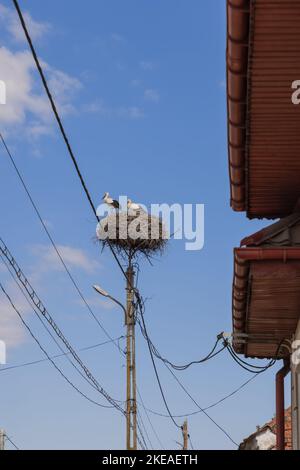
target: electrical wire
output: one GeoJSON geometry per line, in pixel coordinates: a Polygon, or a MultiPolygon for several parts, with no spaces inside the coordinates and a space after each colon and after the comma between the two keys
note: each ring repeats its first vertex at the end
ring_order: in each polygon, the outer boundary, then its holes
{"type": "Polygon", "coordinates": [[[174,378],[182,389],[193,402],[201,412],[203,412],[207,417],[223,434],[227,436],[227,437],[231,442],[237,446],[239,445],[233,440],[233,439],[228,432],[213,419],[198,403],[192,396],[178,378],[172,370],[166,363],[165,365],[174,378]]]}
{"type": "MultiPolygon", "coordinates": [[[[85,375],[82,372],[74,362],[70,358],[68,354],[72,354],[71,350],[69,350],[69,353],[66,353],[49,328],[42,317],[40,315],[41,312],[37,309],[35,304],[32,305],[22,288],[22,287],[14,276],[11,270],[3,256],[1,252],[1,246],[0,249],[0,257],[2,260],[13,280],[28,304],[30,308],[32,308],[40,322],[57,346],[62,353],[61,355],[65,355],[65,356],[68,361],[87,383],[91,386],[98,392],[99,390],[97,386],[95,386],[93,382],[85,375]]],[[[75,359],[77,362],[79,360],[75,359]]]]}
{"type": "MultiPolygon", "coordinates": [[[[233,396],[245,387],[259,375],[260,374],[255,374],[257,375],[252,376],[245,382],[240,386],[230,393],[215,402],[208,406],[203,408],[205,411],[210,409],[218,405],[233,396]]],[[[174,418],[183,418],[196,415],[203,412],[201,411],[203,410],[198,410],[193,412],[182,414],[177,415],[173,415],[174,418]]],[[[154,415],[166,418],[169,418],[169,415],[158,412],[148,408],[146,410],[154,415]]]]}
{"type": "MultiPolygon", "coordinates": [[[[24,189],[35,212],[44,230],[58,257],[69,277],[76,290],[83,301],[89,312],[98,324],[104,333],[109,339],[109,342],[111,342],[116,346],[122,356],[124,354],[116,340],[113,339],[96,316],[88,303],[82,293],[77,283],[71,273],[64,260],[62,255],[59,250],[51,234],[48,229],[33,197],[13,157],[12,153],[9,148],[3,136],[0,131],[0,138],[8,156],[17,175],[24,189]]],[[[147,418],[156,437],[161,446],[163,447],[159,438],[151,422],[151,421],[148,415],[147,418]]],[[[7,369],[1,369],[6,371],[7,369]]],[[[147,412],[145,409],[145,415],[147,412]]]]}
{"type": "MultiPolygon", "coordinates": [[[[29,33],[23,16],[17,0],[13,0],[13,2],[20,20],[23,29],[32,54],[39,73],[44,87],[62,135],[75,168],[81,184],[93,212],[98,222],[100,220],[90,194],[81,173],[77,162],[58,112],[49,88],[43,71],[39,61],[29,33]]],[[[165,398],[159,378],[149,340],[147,340],[149,350],[157,379],[162,395],[165,404],[168,411],[170,411],[165,398]]],[[[110,242],[108,240],[108,245],[117,263],[125,278],[125,279],[129,280],[110,242]]],[[[140,305],[140,298],[135,291],[135,295],[140,305]]],[[[173,420],[175,425],[179,427],[175,421],[173,420]]]]}
{"type": "Polygon", "coordinates": [[[16,312],[22,323],[41,350],[59,373],[69,384],[72,388],[76,390],[79,394],[92,403],[100,407],[109,408],[105,405],[103,405],[90,398],[84,393],[75,385],[70,380],[62,371],[53,360],[50,356],[32,331],[31,329],[24,319],[22,315],[13,302],[11,298],[0,281],[0,288],[6,297],[14,311],[16,312]]]}
{"type": "MultiPolygon", "coordinates": [[[[66,263],[51,234],[47,227],[34,199],[33,198],[18,167],[17,166],[12,154],[1,132],[0,133],[0,139],[8,156],[17,175],[23,187],[34,210],[48,238],[60,261],[68,276],[87,309],[88,309],[89,313],[97,323],[107,337],[111,340],[113,340],[109,334],[98,318],[89,304],[86,299],[74,278],[66,263]]],[[[114,344],[119,348],[117,343],[114,344]]]]}
{"type": "MultiPolygon", "coordinates": [[[[82,187],[87,198],[90,206],[95,217],[98,222],[100,220],[97,214],[96,208],[94,204],[91,196],[79,167],[77,160],[71,146],[53,98],[51,93],[44,73],[41,65],[38,58],[23,15],[17,0],[12,0],[19,18],[26,38],[34,60],[50,103],[52,109],[57,122],[64,141],[80,181],[82,187]]],[[[108,241],[108,245],[113,256],[124,276],[127,281],[128,279],[126,273],[122,265],[109,240],[108,241]]]]}
{"type": "Polygon", "coordinates": [[[19,448],[8,435],[5,434],[5,436],[6,440],[10,442],[16,450],[20,450],[19,448]]]}
{"type": "Polygon", "coordinates": [[[157,369],[154,358],[149,339],[147,333],[147,331],[144,319],[143,312],[141,312],[141,317],[143,325],[144,330],[146,335],[146,339],[150,355],[151,360],[160,392],[165,406],[170,418],[175,426],[179,429],[181,429],[181,426],[177,424],[171,412],[166,399],[162,386],[157,369]]]}
{"type": "MultiPolygon", "coordinates": [[[[150,338],[149,337],[149,341],[153,353],[158,359],[167,364],[175,370],[181,371],[185,370],[194,364],[200,364],[205,362],[213,358],[222,352],[226,347],[225,345],[215,352],[217,346],[221,339],[221,335],[218,335],[217,339],[212,349],[209,354],[207,354],[204,358],[197,360],[192,361],[184,365],[176,365],[171,362],[167,359],[161,356],[157,349],[154,345],[150,338]]],[[[146,334],[143,327],[140,322],[138,322],[142,333],[146,340],[146,334]]]]}
{"type": "Polygon", "coordinates": [[[143,433],[142,427],[143,427],[145,431],[144,423],[142,422],[142,418],[139,412],[137,412],[136,418],[137,424],[137,428],[141,437],[143,444],[142,450],[146,450],[148,448],[145,437],[143,433]]]}
{"type": "Polygon", "coordinates": [[[249,367],[253,367],[250,365],[247,367],[241,363],[241,362],[240,358],[236,355],[230,345],[228,345],[227,349],[230,355],[237,364],[245,370],[251,373],[255,374],[259,374],[267,370],[275,364],[277,359],[272,359],[268,364],[268,365],[259,370],[254,370],[249,367]]]}
{"type": "Polygon", "coordinates": [[[190,444],[191,450],[194,450],[194,447],[189,433],[188,437],[190,444]]]}
{"type": "MultiPolygon", "coordinates": [[[[43,359],[36,360],[29,362],[23,363],[5,367],[2,368],[0,365],[0,373],[5,371],[24,367],[34,365],[48,361],[48,357],[43,359]]],[[[100,347],[105,345],[111,343],[111,341],[105,341],[105,342],[77,349],[82,352],[86,351],[100,347]]],[[[50,357],[54,359],[62,357],[66,356],[71,353],[69,352],[66,352],[59,354],[50,357]]],[[[115,338],[114,341],[124,338],[124,336],[120,336],[119,338],[115,338]]]]}
{"type": "MultiPolygon", "coordinates": [[[[62,371],[47,352],[40,342],[34,334],[28,324],[27,324],[19,310],[15,306],[11,298],[4,288],[0,281],[0,288],[5,295],[7,299],[19,317],[21,321],[33,339],[35,340],[39,347],[46,356],[47,358],[61,375],[69,384],[74,389],[82,396],[92,403],[103,408],[111,408],[110,406],[104,405],[97,402],[89,397],[84,393],[76,386],[73,383],[62,371]]],[[[125,411],[109,396],[101,386],[99,386],[99,391],[106,399],[110,403],[119,411],[126,417],[127,415],[125,411]]],[[[138,436],[137,438],[140,445],[143,446],[138,436]]]]}
{"type": "Polygon", "coordinates": [[[137,386],[137,391],[141,404],[143,408],[148,421],[153,432],[159,444],[164,451],[164,447],[154,426],[153,425],[152,421],[150,419],[148,412],[149,411],[146,407],[144,403],[138,387],[137,386]]]}
{"type": "MultiPolygon", "coordinates": [[[[177,382],[197,407],[200,410],[206,415],[209,420],[213,422],[227,437],[233,443],[237,446],[238,445],[232,438],[227,431],[216,422],[197,402],[191,395],[177,377],[172,370],[168,365],[169,364],[164,363],[166,367],[173,376],[177,382]]],[[[181,428],[176,422],[171,412],[165,399],[158,375],[153,355],[150,345],[145,322],[143,308],[140,309],[140,314],[145,335],[153,365],[156,373],[156,375],[160,388],[164,402],[170,418],[176,426],[176,427],[181,428]]],[[[140,305],[142,306],[143,302],[141,300],[140,305]]]]}
{"type": "MultiPolygon", "coordinates": [[[[22,285],[29,297],[32,303],[29,303],[40,320],[39,312],[54,331],[55,333],[69,351],[72,356],[82,369],[85,375],[89,380],[89,384],[93,384],[97,391],[107,399],[110,404],[126,414],[124,410],[120,408],[116,401],[108,394],[94,377],[89,370],[84,364],[66,338],[50,314],[24,274],[0,236],[0,242],[4,245],[4,250],[0,243],[0,252],[7,260],[15,273],[18,280],[17,284],[23,293],[21,286],[22,285]]],[[[25,297],[28,302],[28,298],[25,295],[25,297]]],[[[68,356],[65,357],[69,360],[68,356]]],[[[78,370],[76,366],[74,367],[78,370]]],[[[59,347],[61,349],[60,344],[59,347]]]]}

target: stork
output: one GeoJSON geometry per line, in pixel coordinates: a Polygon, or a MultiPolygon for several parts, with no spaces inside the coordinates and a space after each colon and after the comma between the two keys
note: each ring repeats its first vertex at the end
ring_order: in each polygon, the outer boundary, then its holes
{"type": "Polygon", "coordinates": [[[119,209],[120,207],[119,202],[116,200],[111,198],[108,192],[105,192],[103,197],[102,199],[107,205],[116,209],[119,209]]]}
{"type": "Polygon", "coordinates": [[[143,210],[139,204],[135,203],[130,199],[128,197],[127,204],[127,208],[129,212],[135,213],[139,213],[143,210]]]}

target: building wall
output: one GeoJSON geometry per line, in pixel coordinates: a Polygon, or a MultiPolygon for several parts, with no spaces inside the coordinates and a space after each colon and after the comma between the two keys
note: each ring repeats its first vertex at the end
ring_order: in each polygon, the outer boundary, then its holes
{"type": "Polygon", "coordinates": [[[267,426],[251,436],[246,440],[244,442],[240,447],[241,450],[271,450],[275,447],[276,443],[276,436],[267,426]]]}
{"type": "Polygon", "coordinates": [[[292,432],[293,446],[293,450],[300,450],[300,393],[300,320],[295,334],[295,341],[299,342],[295,345],[299,348],[297,352],[292,354],[291,367],[291,371],[292,395],[291,399],[292,409],[292,432]]]}

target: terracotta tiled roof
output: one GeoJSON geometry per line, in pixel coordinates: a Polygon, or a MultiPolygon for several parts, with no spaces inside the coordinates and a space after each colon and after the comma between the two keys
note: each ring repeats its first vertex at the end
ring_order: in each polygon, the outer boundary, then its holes
{"type": "MultiPolygon", "coordinates": [[[[240,450],[244,450],[247,449],[247,445],[256,439],[257,436],[263,432],[268,429],[276,436],[276,418],[274,417],[273,419],[264,425],[258,428],[256,432],[250,435],[250,436],[243,440],[239,447],[240,450]]],[[[285,450],[292,450],[292,434],[291,411],[291,406],[285,410],[285,450]]],[[[267,450],[276,450],[275,446],[267,450]]]]}
{"type": "MultiPolygon", "coordinates": [[[[292,432],[291,411],[291,407],[290,407],[285,410],[285,450],[292,450],[292,432]]],[[[275,435],[276,433],[276,418],[274,417],[270,422],[266,424],[272,431],[275,435]]]]}

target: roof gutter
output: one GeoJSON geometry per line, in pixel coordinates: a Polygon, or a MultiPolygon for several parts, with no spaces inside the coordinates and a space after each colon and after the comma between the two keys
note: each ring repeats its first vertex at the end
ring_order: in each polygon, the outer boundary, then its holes
{"type": "Polygon", "coordinates": [[[300,259],[300,247],[275,247],[277,248],[263,247],[258,248],[256,247],[249,248],[235,248],[235,254],[238,259],[246,261],[261,260],[281,260],[284,262],[289,259],[300,259]]]}
{"type": "Polygon", "coordinates": [[[245,166],[246,140],[247,103],[248,97],[248,70],[250,15],[250,0],[227,0],[227,50],[226,54],[227,68],[227,99],[228,121],[228,145],[231,204],[232,208],[236,211],[244,211],[246,208],[246,189],[245,166]]]}

